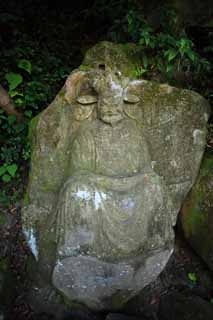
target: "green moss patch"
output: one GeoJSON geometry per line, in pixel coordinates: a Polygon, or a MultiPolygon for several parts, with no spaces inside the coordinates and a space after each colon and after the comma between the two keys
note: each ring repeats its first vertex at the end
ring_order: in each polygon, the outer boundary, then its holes
{"type": "Polygon", "coordinates": [[[188,240],[193,247],[197,252],[207,263],[212,269],[213,265],[212,257],[213,249],[213,187],[212,189],[213,181],[213,156],[205,156],[203,161],[197,181],[187,198],[182,209],[181,216],[181,220],[185,235],[188,240]]]}

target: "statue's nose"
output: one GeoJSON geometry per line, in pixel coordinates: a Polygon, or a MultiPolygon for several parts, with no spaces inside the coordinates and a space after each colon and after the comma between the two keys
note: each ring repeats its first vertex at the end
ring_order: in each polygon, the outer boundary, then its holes
{"type": "Polygon", "coordinates": [[[104,114],[108,114],[121,113],[123,109],[122,106],[122,105],[119,101],[119,103],[116,101],[111,101],[111,103],[101,102],[98,104],[98,108],[101,113],[104,114]]]}

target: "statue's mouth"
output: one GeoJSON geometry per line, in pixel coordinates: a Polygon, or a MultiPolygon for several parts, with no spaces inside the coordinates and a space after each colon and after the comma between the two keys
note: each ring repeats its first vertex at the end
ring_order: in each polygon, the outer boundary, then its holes
{"type": "Polygon", "coordinates": [[[116,112],[108,111],[103,113],[102,112],[102,116],[121,116],[121,113],[120,112],[116,112]]]}
{"type": "Polygon", "coordinates": [[[119,113],[108,112],[106,113],[102,114],[105,116],[117,116],[118,114],[119,113]]]}
{"type": "Polygon", "coordinates": [[[123,115],[120,113],[107,112],[103,114],[100,117],[100,118],[103,122],[108,123],[110,124],[115,123],[119,121],[123,118],[123,115]]]}

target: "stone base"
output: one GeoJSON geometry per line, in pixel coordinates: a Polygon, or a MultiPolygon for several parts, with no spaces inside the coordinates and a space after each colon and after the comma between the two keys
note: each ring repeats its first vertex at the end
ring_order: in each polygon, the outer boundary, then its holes
{"type": "Polygon", "coordinates": [[[77,301],[96,311],[107,310],[118,310],[129,300],[147,285],[157,277],[164,268],[173,250],[164,249],[166,250],[156,251],[142,263],[143,259],[142,256],[140,259],[118,263],[112,263],[104,262],[93,257],[88,256],[70,257],[59,261],[54,270],[52,280],[55,287],[70,301],[77,301]],[[136,265],[140,265],[139,269],[136,265]]]}

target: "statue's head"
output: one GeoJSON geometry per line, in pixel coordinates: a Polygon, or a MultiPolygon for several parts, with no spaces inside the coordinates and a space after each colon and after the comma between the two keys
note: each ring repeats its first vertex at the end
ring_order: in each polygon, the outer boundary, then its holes
{"type": "MultiPolygon", "coordinates": [[[[139,96],[132,91],[132,85],[126,78],[124,82],[120,72],[112,70],[99,69],[95,71],[86,73],[80,72],[81,78],[74,73],[72,77],[77,79],[75,97],[75,106],[74,113],[76,120],[80,121],[89,118],[93,115],[100,120],[107,124],[113,125],[127,117],[134,119],[138,118],[138,114],[142,110],[139,106],[140,100],[139,96]]],[[[71,77],[68,81],[72,81],[71,77]]]]}
{"type": "Polygon", "coordinates": [[[102,121],[109,124],[113,124],[123,119],[125,116],[124,112],[123,97],[124,90],[119,80],[119,74],[115,74],[111,72],[102,71],[95,77],[92,85],[98,95],[97,108],[97,117],[102,121]]]}

